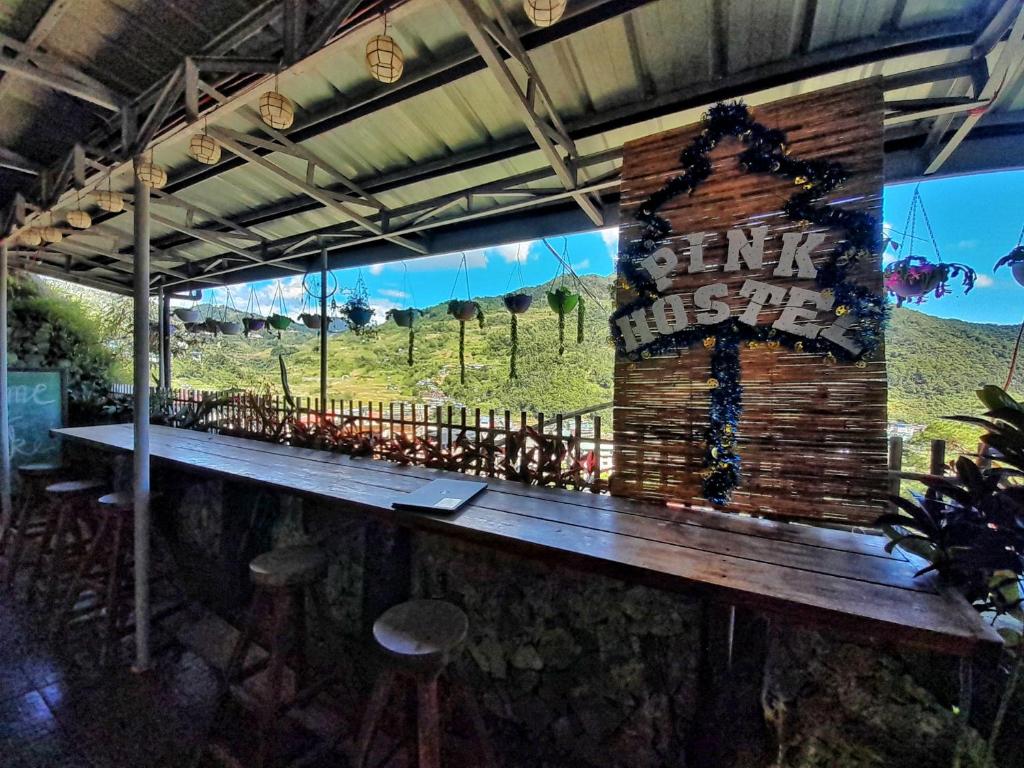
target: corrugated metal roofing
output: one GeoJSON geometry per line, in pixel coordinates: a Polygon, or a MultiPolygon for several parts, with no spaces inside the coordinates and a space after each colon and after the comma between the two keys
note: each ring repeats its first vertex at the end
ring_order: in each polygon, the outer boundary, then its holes
{"type": "MultiPolygon", "coordinates": [[[[995,43],[1013,20],[1002,0],[728,0],[686,3],[675,0],[571,0],[566,18],[547,31],[529,27],[518,0],[500,0],[528,46],[530,59],[582,157],[619,148],[627,140],[695,120],[706,105],[723,96],[743,95],[751,105],[867,77],[888,77],[970,59],[977,38],[1001,24],[995,43]]],[[[502,210],[517,199],[513,192],[493,197],[493,190],[456,200],[444,197],[538,171],[517,190],[549,191],[559,186],[513,103],[504,95],[495,74],[484,66],[444,0],[409,0],[389,14],[390,30],[407,55],[403,80],[393,87],[375,82],[366,71],[363,48],[369,35],[382,31],[381,18],[372,16],[336,41],[280,75],[278,88],[297,104],[297,121],[289,135],[335,170],[369,189],[390,212],[390,224],[399,228],[420,219],[435,228],[411,237],[431,252],[488,236],[525,239],[547,228],[580,228],[589,224],[567,195],[547,204],[531,220],[511,209],[502,215],[515,223],[503,230],[490,221],[462,222],[458,217],[483,210],[502,210]],[[430,220],[430,201],[445,207],[430,220]]],[[[178,131],[155,147],[154,159],[169,168],[173,193],[186,202],[252,228],[268,241],[254,251],[273,259],[306,234],[369,233],[344,212],[312,199],[273,171],[252,163],[239,165],[226,147],[220,169],[200,169],[185,153],[189,131],[178,131]]],[[[152,80],[156,70],[173,66],[177,50],[196,50],[219,24],[207,24],[206,5],[227,20],[247,3],[204,3],[204,23],[190,25],[168,7],[145,19],[132,38],[132,56],[154,55],[132,75],[134,88],[152,80]],[[160,19],[163,41],[158,47],[146,42],[160,19]]],[[[110,19],[111,31],[83,24],[85,41],[66,40],[58,30],[55,45],[80,60],[88,46],[117,73],[127,65],[101,46],[153,4],[144,0],[96,0],[98,21],[110,19]]],[[[155,223],[153,243],[165,253],[196,262],[226,258],[235,270],[246,263],[228,250],[155,223]]],[[[968,101],[974,94],[971,79],[961,71],[889,90],[886,97],[894,101],[937,99],[968,101]]],[[[900,122],[889,134],[900,175],[920,174],[917,151],[943,117],[900,122]]],[[[1020,61],[1016,61],[1000,94],[981,125],[1014,124],[1012,113],[1024,106],[1020,61]]],[[[209,125],[269,139],[236,106],[255,107],[262,85],[209,117],[209,125]]],[[[367,242],[356,251],[333,240],[339,258],[365,261],[413,254],[389,243],[367,242]]],[[[264,155],[268,162],[304,181],[308,162],[281,150],[264,155]]],[[[317,187],[350,194],[333,174],[319,167],[312,178],[317,187]]],[[[614,157],[583,168],[581,179],[600,179],[616,169],[614,157]]],[[[185,227],[185,211],[155,204],[152,211],[185,227]]],[[[18,118],[0,116],[0,137],[26,130],[18,118]]],[[[107,218],[106,224],[130,235],[130,213],[107,218]]],[[[131,172],[125,167],[105,184],[127,191],[131,172]]],[[[270,273],[248,270],[213,278],[235,281],[270,273]]],[[[189,226],[225,229],[203,215],[193,215],[189,226]]],[[[1003,167],[1021,162],[1013,156],[987,160],[1003,167]]],[[[992,68],[1005,43],[997,43],[987,57],[992,68]]],[[[605,192],[605,201],[614,212],[615,188],[605,192]]],[[[316,251],[316,244],[299,247],[297,253],[316,251]]],[[[85,242],[87,237],[71,233],[67,240],[85,242]]],[[[509,63],[522,83],[520,67],[509,63]]]]}

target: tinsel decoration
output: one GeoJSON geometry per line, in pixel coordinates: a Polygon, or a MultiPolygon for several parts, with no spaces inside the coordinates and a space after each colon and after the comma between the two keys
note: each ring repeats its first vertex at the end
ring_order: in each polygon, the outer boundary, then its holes
{"type": "Polygon", "coordinates": [[[726,137],[738,138],[745,146],[739,157],[741,170],[790,178],[797,188],[784,206],[784,212],[791,221],[841,230],[845,236],[826,263],[818,269],[816,280],[819,289],[832,291],[837,314],[849,314],[857,320],[847,334],[861,349],[856,355],[822,338],[809,339],[767,326],[750,326],[730,319],[716,325],[687,327],[671,335],[661,336],[627,354],[631,360],[677,353],[699,342],[712,350],[710,425],[706,434],[704,496],[716,504],[725,504],[740,481],[740,459],[735,449],[741,408],[739,346],[742,341],[780,346],[860,364],[877,349],[883,338],[887,309],[884,297],[850,279],[851,270],[863,259],[869,259],[882,248],[877,219],[870,214],[814,201],[844,185],[850,174],[836,161],[797,159],[786,154],[786,133],[757,123],[742,102],[716,104],[702,117],[703,129],[679,155],[683,171],[670,179],[641,204],[634,218],[645,225],[639,238],[627,246],[618,259],[619,286],[635,292],[639,298],[615,311],[610,320],[612,337],[620,351],[625,344],[616,319],[648,306],[659,295],[654,280],[640,265],[672,232],[670,223],[657,212],[665,203],[681,194],[692,194],[713,172],[709,153],[726,137]]]}
{"type": "Polygon", "coordinates": [[[465,321],[459,320],[459,355],[460,377],[460,383],[465,385],[465,321]]]}
{"type": "Polygon", "coordinates": [[[584,297],[580,295],[577,307],[577,325],[576,344],[582,344],[584,339],[585,304],[584,297]]]}
{"type": "Polygon", "coordinates": [[[518,379],[517,365],[518,345],[518,316],[512,313],[510,323],[510,360],[509,377],[510,381],[518,379]]]}
{"type": "Polygon", "coordinates": [[[408,341],[407,364],[411,367],[414,363],[414,352],[415,330],[414,326],[410,325],[408,336],[408,341]]]}
{"type": "Polygon", "coordinates": [[[736,450],[737,426],[742,408],[742,388],[740,384],[739,337],[735,330],[731,329],[715,337],[710,356],[709,401],[709,424],[705,437],[705,448],[703,480],[702,486],[705,498],[715,504],[724,504],[729,500],[732,490],[739,484],[741,460],[736,450]]]}

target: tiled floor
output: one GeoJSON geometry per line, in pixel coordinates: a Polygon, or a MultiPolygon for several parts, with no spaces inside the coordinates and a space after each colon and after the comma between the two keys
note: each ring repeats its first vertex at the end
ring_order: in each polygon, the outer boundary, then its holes
{"type": "MultiPolygon", "coordinates": [[[[154,629],[154,670],[141,676],[130,669],[132,642],[126,638],[116,664],[98,670],[92,628],[85,624],[56,647],[50,643],[43,615],[0,589],[0,768],[207,768],[251,765],[259,725],[233,698],[218,698],[218,676],[214,670],[224,665],[235,636],[233,629],[211,613],[192,607],[154,629]]],[[[288,757],[299,756],[303,768],[345,768],[367,693],[365,681],[358,686],[340,685],[291,716],[278,739],[277,752],[287,757],[274,765],[289,765],[288,757]],[[328,735],[344,735],[336,749],[324,750],[328,735]]],[[[407,737],[412,733],[408,707],[392,707],[376,740],[370,763],[375,768],[406,768],[415,764],[407,737]]],[[[455,768],[481,765],[474,748],[449,733],[445,746],[445,766],[455,768]]],[[[248,682],[249,694],[259,691],[259,675],[248,682]]]]}

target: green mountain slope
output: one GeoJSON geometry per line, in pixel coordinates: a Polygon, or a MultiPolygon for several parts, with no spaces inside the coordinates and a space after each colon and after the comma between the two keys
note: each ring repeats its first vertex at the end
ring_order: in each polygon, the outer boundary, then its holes
{"type": "MultiPolygon", "coordinates": [[[[483,330],[467,322],[466,337],[467,383],[461,385],[458,374],[458,323],[447,315],[443,304],[429,308],[418,322],[413,367],[406,364],[407,331],[387,321],[369,336],[345,332],[330,335],[329,345],[329,392],[336,398],[369,401],[451,402],[476,407],[551,413],[571,411],[612,400],[613,351],[608,342],[607,313],[611,306],[610,293],[611,279],[589,276],[583,281],[604,307],[587,298],[584,342],[577,346],[575,313],[567,319],[565,356],[557,355],[557,321],[544,296],[549,284],[526,289],[535,297],[532,308],[520,318],[519,381],[508,382],[509,316],[498,297],[479,298],[487,318],[483,330]]],[[[893,311],[887,336],[890,384],[889,419],[928,427],[910,442],[908,464],[923,469],[929,440],[938,436],[950,442],[950,452],[974,449],[977,434],[969,427],[942,420],[943,415],[979,412],[974,391],[984,383],[1003,383],[1018,328],[939,319],[905,307],[893,311]]],[[[175,360],[174,383],[205,389],[241,387],[280,391],[277,356],[284,354],[294,394],[316,397],[319,379],[318,338],[305,329],[262,338],[222,337],[189,348],[175,360]]]]}

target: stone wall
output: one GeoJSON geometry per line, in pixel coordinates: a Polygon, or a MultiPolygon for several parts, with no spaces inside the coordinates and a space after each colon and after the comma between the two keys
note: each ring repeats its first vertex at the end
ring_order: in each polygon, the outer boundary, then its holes
{"type": "MultiPolygon", "coordinates": [[[[953,751],[961,728],[952,706],[956,696],[956,665],[952,660],[914,654],[891,654],[751,617],[754,624],[770,625],[763,647],[736,647],[738,659],[725,701],[705,702],[699,693],[703,606],[699,600],[531,560],[435,535],[412,536],[411,594],[448,599],[466,609],[472,629],[459,669],[480,699],[503,766],[510,768],[673,768],[712,764],[730,768],[800,768],[900,766],[927,768],[953,765],[953,751]],[[709,749],[723,757],[707,761],[709,749]]],[[[321,638],[327,658],[340,662],[352,686],[365,698],[371,668],[365,663],[364,586],[392,567],[391,561],[366,562],[364,555],[368,541],[395,534],[387,526],[320,504],[275,495],[273,503],[239,496],[238,487],[194,480],[178,482],[175,536],[190,567],[204,574],[243,569],[247,551],[300,542],[317,542],[331,554],[327,588],[333,626],[321,638]],[[228,555],[238,560],[231,568],[221,562],[228,555]],[[263,526],[255,536],[244,526],[263,526]]],[[[981,744],[976,732],[964,730],[961,768],[980,767],[981,744]]],[[[246,595],[240,591],[230,606],[222,599],[219,605],[235,616],[246,595]]],[[[1020,712],[1007,728],[1020,727],[1020,712]]]]}

